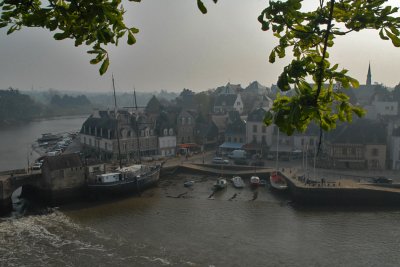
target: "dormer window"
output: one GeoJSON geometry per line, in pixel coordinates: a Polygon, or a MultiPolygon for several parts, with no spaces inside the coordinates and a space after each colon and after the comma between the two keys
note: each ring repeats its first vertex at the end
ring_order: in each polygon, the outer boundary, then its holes
{"type": "Polygon", "coordinates": [[[168,130],[166,129],[164,129],[163,134],[166,136],[168,134],[168,130]]]}
{"type": "Polygon", "coordinates": [[[173,129],[171,127],[169,130],[169,135],[171,135],[172,137],[173,133],[173,129]]]}

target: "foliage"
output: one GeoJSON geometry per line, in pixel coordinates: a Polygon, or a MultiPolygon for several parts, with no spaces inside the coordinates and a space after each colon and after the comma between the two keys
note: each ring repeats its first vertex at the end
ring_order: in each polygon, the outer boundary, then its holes
{"type": "Polygon", "coordinates": [[[0,90],[0,124],[5,123],[9,123],[17,121],[26,121],[39,116],[42,112],[42,106],[35,103],[29,96],[22,94],[18,90],[11,88],[7,90],[0,90]]]}
{"type": "MultiPolygon", "coordinates": [[[[266,124],[275,123],[283,131],[290,135],[295,131],[304,131],[311,122],[317,123],[323,130],[335,129],[337,121],[351,122],[353,113],[360,117],[365,113],[361,108],[351,105],[343,89],[358,86],[358,82],[347,74],[347,69],[339,69],[338,64],[330,64],[328,49],[333,46],[336,37],[367,29],[377,30],[381,39],[391,41],[395,47],[400,47],[400,19],[397,14],[399,8],[388,6],[385,0],[319,0],[317,8],[311,12],[302,10],[303,0],[292,0],[280,1],[269,1],[269,6],[263,10],[258,19],[265,31],[271,29],[275,37],[279,39],[279,43],[272,51],[268,59],[272,64],[276,59],[285,57],[290,48],[294,59],[284,69],[278,80],[278,86],[283,92],[295,90],[294,96],[278,95],[271,111],[265,118],[266,124]],[[341,85],[341,89],[334,90],[335,83],[341,85]]],[[[104,47],[108,44],[118,45],[119,40],[127,33],[127,42],[130,46],[136,42],[134,35],[138,33],[138,28],[125,26],[123,15],[125,11],[120,0],[47,0],[46,5],[40,0],[0,0],[1,15],[0,20],[0,27],[8,27],[8,34],[25,27],[40,27],[57,32],[52,36],[57,40],[69,38],[74,40],[77,47],[83,44],[92,46],[88,53],[95,56],[90,62],[95,65],[101,62],[100,74],[104,74],[109,66],[109,56],[104,47]]],[[[196,0],[199,9],[203,14],[208,12],[202,0],[196,0]]],[[[129,0],[137,3],[141,0],[129,0]]]]}
{"type": "Polygon", "coordinates": [[[339,70],[338,64],[330,64],[328,49],[333,46],[336,37],[367,29],[379,30],[379,36],[385,40],[391,40],[396,47],[400,46],[399,32],[400,18],[395,16],[399,9],[387,5],[385,0],[362,1],[358,0],[320,0],[317,8],[312,11],[302,11],[303,0],[289,0],[287,1],[270,1],[270,5],[264,9],[258,19],[262,25],[262,29],[266,31],[271,29],[275,37],[279,38],[279,43],[272,51],[269,57],[269,62],[274,63],[277,57],[284,58],[288,49],[292,50],[293,59],[289,65],[285,67],[278,80],[278,87],[283,91],[295,90],[295,95],[291,97],[283,95],[278,95],[271,110],[265,118],[265,124],[275,123],[283,131],[290,135],[296,130],[303,132],[312,121],[316,122],[323,130],[329,130],[335,128],[338,121],[350,122],[354,112],[357,116],[361,116],[365,113],[360,107],[352,106],[343,89],[351,87],[358,87],[358,82],[347,74],[347,70],[343,69],[339,70]],[[339,84],[341,88],[335,90],[334,84],[339,84]],[[311,79],[314,83],[309,83],[306,79],[311,79]]]}
{"type": "Polygon", "coordinates": [[[81,106],[90,106],[91,104],[90,102],[85,95],[80,95],[75,97],[73,96],[65,95],[61,97],[58,95],[54,95],[52,98],[50,103],[51,105],[63,108],[75,108],[81,106]]]}
{"type": "MultiPolygon", "coordinates": [[[[0,20],[0,28],[9,26],[7,33],[8,35],[24,27],[38,27],[57,32],[52,36],[57,40],[62,40],[68,38],[75,40],[75,46],[79,46],[83,44],[92,46],[88,53],[95,56],[89,63],[96,64],[102,62],[99,72],[103,74],[107,71],[109,64],[109,55],[104,47],[108,44],[113,44],[118,45],[119,40],[127,33],[127,43],[132,46],[136,41],[134,35],[140,31],[134,27],[127,27],[124,22],[123,16],[125,12],[123,8],[120,0],[95,0],[91,1],[83,0],[50,0],[46,1],[36,0],[4,0],[0,2],[1,13],[0,20]]],[[[129,1],[140,2],[140,0],[131,0],[129,1]]]]}

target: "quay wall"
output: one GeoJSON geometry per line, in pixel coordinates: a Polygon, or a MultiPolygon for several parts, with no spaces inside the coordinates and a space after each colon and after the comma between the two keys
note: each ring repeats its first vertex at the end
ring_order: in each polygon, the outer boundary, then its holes
{"type": "Polygon", "coordinates": [[[308,187],[298,186],[292,181],[286,177],[288,184],[290,196],[295,203],[314,206],[323,205],[354,205],[361,206],[359,205],[378,206],[400,206],[400,192],[387,190],[382,187],[370,188],[366,188],[361,185],[358,187],[352,187],[348,188],[344,187],[308,187]]]}

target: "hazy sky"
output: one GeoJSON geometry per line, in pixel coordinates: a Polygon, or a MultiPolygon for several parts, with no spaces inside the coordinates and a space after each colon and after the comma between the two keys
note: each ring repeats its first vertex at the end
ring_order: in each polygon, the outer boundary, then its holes
{"type": "MultiPolygon", "coordinates": [[[[116,77],[117,91],[129,91],[134,87],[139,91],[151,91],[163,89],[170,91],[180,91],[184,88],[200,91],[231,83],[240,84],[244,87],[255,80],[267,86],[275,83],[284,65],[290,59],[280,60],[273,64],[268,63],[268,55],[277,42],[270,32],[261,31],[257,18],[262,9],[267,5],[268,1],[262,0],[222,0],[215,6],[211,0],[205,2],[209,11],[207,15],[202,15],[196,5],[196,0],[145,0],[141,3],[125,2],[124,6],[127,11],[126,18],[127,25],[138,27],[141,32],[136,36],[137,42],[134,46],[129,46],[122,41],[118,47],[109,47],[111,63],[108,73],[101,77],[98,73],[99,65],[90,65],[86,47],[75,48],[71,40],[57,41],[51,38],[53,33],[38,29],[26,29],[8,36],[5,30],[0,30],[0,88],[14,87],[24,89],[44,90],[50,88],[62,90],[111,91],[111,72],[116,77]]],[[[332,61],[350,70],[350,74],[364,85],[369,61],[372,67],[372,80],[392,87],[400,82],[400,48],[394,48],[390,42],[380,40],[377,32],[370,31],[351,35],[336,40],[336,47],[330,51],[332,61]]]]}

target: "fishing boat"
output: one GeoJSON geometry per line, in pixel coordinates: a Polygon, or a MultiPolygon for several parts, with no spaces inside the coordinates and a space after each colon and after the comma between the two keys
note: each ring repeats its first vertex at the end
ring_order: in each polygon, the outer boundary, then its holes
{"type": "MultiPolygon", "coordinates": [[[[124,167],[122,166],[119,134],[116,135],[118,148],[119,168],[112,172],[97,175],[88,179],[87,186],[90,193],[95,195],[112,194],[132,193],[139,192],[149,187],[154,185],[158,182],[161,168],[161,164],[151,165],[141,164],[140,154],[140,144],[138,134],[136,133],[137,142],[138,148],[137,148],[139,157],[138,160],[139,164],[136,164],[124,167]]],[[[116,132],[119,132],[117,114],[117,109],[115,91],[114,77],[112,77],[112,81],[114,93],[115,114],[116,126],[116,132]]],[[[137,111],[136,95],[135,93],[135,101],[136,109],[137,111]]],[[[137,124],[135,129],[138,129],[137,124]]]]}
{"type": "Polygon", "coordinates": [[[251,186],[254,187],[258,187],[260,184],[260,178],[257,176],[253,175],[252,177],[251,175],[250,182],[251,186]]]}
{"type": "Polygon", "coordinates": [[[283,191],[287,189],[288,187],[287,183],[284,177],[277,172],[273,172],[272,174],[271,172],[270,179],[271,189],[274,189],[279,191],[283,191]]]}
{"type": "Polygon", "coordinates": [[[215,190],[218,190],[225,189],[227,185],[227,183],[226,179],[222,178],[218,178],[215,184],[214,185],[215,190]]]}
{"type": "Polygon", "coordinates": [[[234,187],[237,188],[244,188],[245,185],[241,177],[239,176],[234,176],[231,180],[233,184],[234,187]]]}
{"type": "Polygon", "coordinates": [[[96,175],[94,179],[89,179],[87,186],[88,186],[89,192],[98,195],[109,194],[113,195],[127,193],[132,193],[139,192],[154,185],[158,182],[160,173],[161,165],[157,165],[151,166],[140,164],[136,164],[125,167],[119,168],[113,172],[102,174],[96,175]]]}

